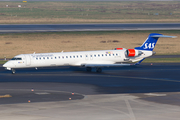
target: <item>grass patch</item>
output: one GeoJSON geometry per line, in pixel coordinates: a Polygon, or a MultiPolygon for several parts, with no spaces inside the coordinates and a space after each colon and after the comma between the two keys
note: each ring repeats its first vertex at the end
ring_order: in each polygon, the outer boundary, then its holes
{"type": "Polygon", "coordinates": [[[8,61],[1,61],[0,59],[0,64],[4,64],[8,61]]]}
{"type": "Polygon", "coordinates": [[[180,62],[180,58],[147,58],[142,62],[147,63],[179,63],[180,62]]]}
{"type": "MultiPolygon", "coordinates": [[[[180,31],[172,30],[174,31],[110,31],[112,32],[107,31],[99,32],[101,31],[93,32],[58,32],[36,33],[16,33],[0,34],[0,58],[11,58],[16,55],[21,54],[27,54],[36,52],[37,53],[61,52],[62,50],[66,52],[72,51],[105,50],[110,50],[116,48],[122,47],[124,48],[131,49],[135,47],[141,46],[146,39],[148,37],[149,33],[159,33],[167,35],[178,36],[180,33],[180,31]]],[[[154,50],[158,55],[163,54],[161,55],[180,54],[180,39],[179,37],[174,39],[170,38],[160,38],[158,41],[154,50]]]]}
{"type": "Polygon", "coordinates": [[[0,1],[0,24],[27,24],[34,23],[32,24],[47,23],[54,23],[52,24],[59,23],[97,23],[130,22],[137,22],[141,23],[154,22],[180,22],[180,9],[180,1],[165,1],[161,2],[153,1],[147,1],[143,2],[137,1],[125,2],[127,1],[115,2],[117,1],[107,2],[103,1],[103,2],[78,1],[74,2],[73,1],[65,2],[51,2],[47,1],[39,2],[34,2],[28,1],[27,3],[19,2],[8,2],[0,1]],[[18,8],[18,5],[21,5],[21,8],[18,8]],[[5,6],[8,5],[8,7],[5,6]]]}

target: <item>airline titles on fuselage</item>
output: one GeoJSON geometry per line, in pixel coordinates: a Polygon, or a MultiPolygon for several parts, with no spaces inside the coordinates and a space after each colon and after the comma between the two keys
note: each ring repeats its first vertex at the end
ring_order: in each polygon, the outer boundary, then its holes
{"type": "Polygon", "coordinates": [[[31,55],[33,58],[42,57],[53,57],[55,55],[51,54],[33,54],[31,55]]]}
{"type": "MultiPolygon", "coordinates": [[[[58,54],[54,55],[56,54],[33,54],[30,56],[34,59],[43,59],[48,58],[46,59],[51,59],[56,58],[54,59],[59,58],[60,58],[60,57],[64,59],[64,58],[68,58],[69,55],[69,58],[76,58],[74,57],[79,58],[77,57],[81,58],[84,56],[79,54],[79,53],[76,55],[70,55],[62,53],[60,53],[58,54]]],[[[109,54],[110,56],[112,54],[112,56],[118,56],[117,52],[116,55],[115,53],[114,55],[112,51],[107,51],[106,53],[106,50],[104,54],[105,56],[109,54]]],[[[96,55],[99,56],[101,55],[97,53],[94,53],[94,57],[96,57],[96,55]]],[[[92,53],[91,56],[92,58],[92,53]]],[[[102,55],[103,57],[103,54],[102,55]]],[[[85,56],[86,58],[86,55],[85,56]]]]}

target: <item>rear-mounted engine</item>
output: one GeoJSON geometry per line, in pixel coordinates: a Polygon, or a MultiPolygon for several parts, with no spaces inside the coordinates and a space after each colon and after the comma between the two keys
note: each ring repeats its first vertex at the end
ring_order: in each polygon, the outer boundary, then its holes
{"type": "Polygon", "coordinates": [[[125,51],[125,55],[128,57],[135,57],[140,55],[144,53],[143,52],[133,49],[128,49],[125,51]]]}

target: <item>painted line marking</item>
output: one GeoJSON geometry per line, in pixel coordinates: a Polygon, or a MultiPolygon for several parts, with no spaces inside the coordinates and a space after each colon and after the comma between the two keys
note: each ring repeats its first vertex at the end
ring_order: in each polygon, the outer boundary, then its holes
{"type": "Polygon", "coordinates": [[[11,95],[7,94],[5,95],[0,95],[0,98],[6,98],[13,97],[11,95]]]}
{"type": "Polygon", "coordinates": [[[152,93],[147,93],[143,95],[154,96],[166,96],[166,94],[162,94],[152,93]]]}
{"type": "Polygon", "coordinates": [[[124,100],[126,104],[127,108],[129,112],[130,117],[131,115],[131,120],[136,120],[136,118],[130,104],[127,98],[126,100],[124,100]]]}

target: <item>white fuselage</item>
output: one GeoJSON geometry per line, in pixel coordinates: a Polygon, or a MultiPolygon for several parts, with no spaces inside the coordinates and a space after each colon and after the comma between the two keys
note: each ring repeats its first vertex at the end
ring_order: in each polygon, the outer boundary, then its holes
{"type": "Polygon", "coordinates": [[[146,57],[148,57],[152,55],[152,51],[150,51],[142,50],[143,54],[140,55],[135,57],[128,57],[125,55],[125,51],[128,50],[124,48],[120,50],[108,50],[92,51],[88,51],[70,52],[66,52],[52,53],[48,53],[28,54],[23,54],[15,56],[14,59],[10,60],[2,66],[5,67],[9,70],[16,68],[22,68],[37,67],[41,67],[60,66],[81,66],[84,64],[113,64],[121,62],[121,63],[126,62],[135,62],[140,60],[146,57]]]}

